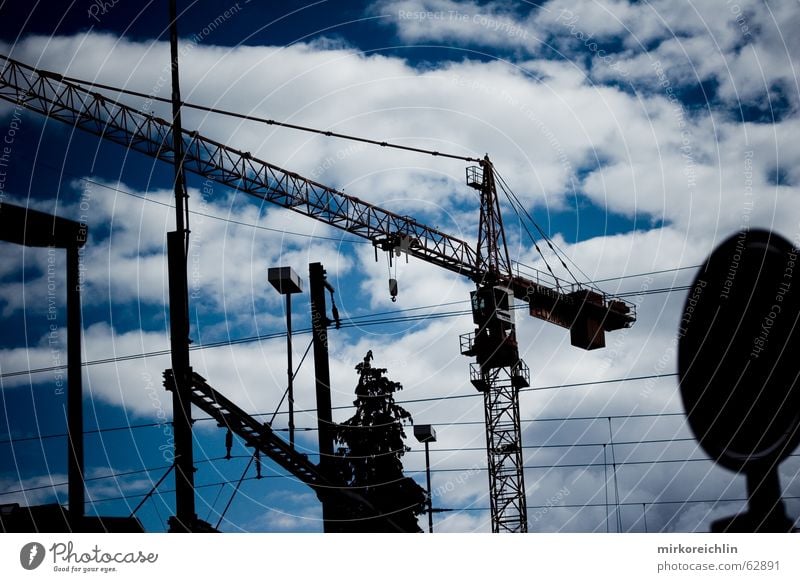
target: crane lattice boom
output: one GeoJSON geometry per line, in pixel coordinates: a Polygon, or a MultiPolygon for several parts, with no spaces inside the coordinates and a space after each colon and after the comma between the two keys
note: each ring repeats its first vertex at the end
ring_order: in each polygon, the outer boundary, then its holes
{"type": "MultiPolygon", "coordinates": [[[[474,247],[465,241],[317,182],[191,131],[183,130],[182,137],[185,170],[315,219],[371,241],[385,248],[389,245],[417,258],[480,282],[488,275],[484,258],[479,257],[474,247]]],[[[34,68],[1,55],[3,62],[0,77],[0,98],[165,162],[173,163],[174,153],[171,123],[64,79],[59,74],[34,68]]],[[[635,318],[634,306],[601,293],[582,289],[577,285],[537,271],[535,279],[515,274],[506,264],[497,281],[513,290],[516,299],[529,303],[532,316],[570,329],[580,316],[596,320],[604,332],[631,326],[635,318]]]]}

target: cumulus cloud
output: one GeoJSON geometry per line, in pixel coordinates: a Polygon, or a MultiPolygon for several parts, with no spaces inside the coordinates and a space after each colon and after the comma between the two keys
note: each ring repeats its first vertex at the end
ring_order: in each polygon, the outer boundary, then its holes
{"type": "MultiPolygon", "coordinates": [[[[772,122],[738,120],[736,107],[762,107],[764,95],[796,104],[796,83],[790,59],[796,40],[778,35],[796,18],[783,7],[740,1],[741,18],[721,1],[680,9],[667,2],[551,2],[528,12],[504,2],[456,3],[449,0],[389,0],[373,8],[406,44],[436,42],[466,49],[455,58],[418,67],[395,55],[367,55],[342,44],[300,43],[287,47],[220,47],[196,44],[182,64],[184,99],[247,113],[473,156],[488,153],[529,210],[550,213],[588,205],[593,215],[637,218],[637,229],[576,241],[551,233],[564,254],[611,292],[626,292],[639,309],[635,327],[608,335],[606,350],[585,353],[569,345],[568,331],[528,319],[523,309],[517,312],[523,356],[533,372],[533,389],[521,394],[531,528],[540,531],[603,531],[621,515],[623,529],[699,530],[733,507],[671,502],[742,496],[742,480],[695,458],[702,456],[684,422],[675,373],[675,335],[685,295],[650,291],[690,283],[691,269],[624,279],[612,278],[699,264],[717,243],[742,226],[768,226],[793,239],[800,230],[797,119],[784,113],[772,122]],[[702,81],[718,85],[709,102],[685,100],[682,93],[702,81]],[[467,50],[478,46],[506,59],[479,59],[467,50]],[[612,444],[618,467],[615,487],[610,471],[612,444]],[[742,19],[753,29],[745,36],[742,19]]],[[[337,303],[346,317],[426,305],[425,313],[465,309],[471,283],[420,262],[399,257],[391,271],[382,253],[375,263],[371,246],[286,235],[285,231],[336,238],[341,234],[283,210],[264,208],[224,189],[192,188],[192,241],[189,273],[198,342],[282,331],[281,299],[265,284],[265,267],[289,263],[304,273],[307,262],[322,261],[337,292],[337,303]],[[388,277],[400,280],[399,303],[389,301],[388,277]]],[[[330,331],[335,419],[347,419],[355,378],[354,366],[369,348],[405,390],[399,394],[416,421],[436,424],[440,439],[432,449],[434,502],[437,507],[470,510],[437,514],[439,531],[489,531],[482,400],[468,381],[467,360],[459,354],[458,334],[471,331],[471,316],[330,331]]],[[[463,181],[464,164],[376,150],[187,111],[184,125],[257,156],[473,241],[477,230],[477,199],[463,181]]],[[[149,190],[87,177],[94,181],[84,305],[111,309],[121,304],[144,309],[137,322],[91,322],[85,330],[86,360],[166,349],[164,232],[172,227],[169,190],[149,190]]],[[[167,60],[167,45],[91,33],[65,37],[28,37],[13,48],[15,58],[78,77],[147,92],[158,90],[167,60]]],[[[278,339],[193,351],[193,365],[210,383],[251,413],[272,413],[286,387],[283,343],[278,339]]],[[[87,367],[86,378],[92,396],[146,419],[169,414],[170,404],[159,378],[166,356],[87,367]]],[[[37,298],[47,295],[46,252],[3,260],[1,295],[6,315],[42,310],[37,298]],[[8,279],[24,267],[26,284],[8,279]]],[[[260,499],[282,509],[247,525],[255,529],[314,529],[319,510],[314,499],[260,499]]],[[[46,336],[2,351],[3,371],[51,365],[46,336]]],[[[314,411],[312,367],[307,362],[297,378],[297,409],[314,411]]],[[[517,260],[544,271],[547,265],[523,235],[510,232],[517,260]]],[[[414,443],[405,465],[422,482],[422,450],[414,443]]],[[[124,97],[125,101],[167,117],[165,105],[124,97]]],[[[300,432],[299,445],[313,455],[316,435],[300,432]]],[[[307,324],[307,305],[299,299],[294,306],[298,325],[307,324]]],[[[314,412],[300,412],[297,425],[314,428],[314,412]]],[[[796,473],[784,472],[786,491],[797,492],[796,473]]],[[[79,206],[59,207],[67,217],[80,218],[79,206]]],[[[3,389],[14,390],[29,380],[5,380],[3,389]]],[[[295,339],[296,363],[309,337],[295,339]]],[[[557,274],[567,276],[556,259],[548,257],[557,274]]]]}

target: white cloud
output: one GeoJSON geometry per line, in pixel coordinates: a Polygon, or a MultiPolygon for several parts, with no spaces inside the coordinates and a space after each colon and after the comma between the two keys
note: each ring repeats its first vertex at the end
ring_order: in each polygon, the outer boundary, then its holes
{"type": "Polygon", "coordinates": [[[396,26],[400,39],[410,43],[420,43],[428,41],[508,48],[528,48],[541,42],[536,35],[537,27],[532,16],[520,20],[511,3],[494,1],[481,3],[474,1],[460,2],[453,0],[384,0],[373,4],[372,13],[383,16],[382,23],[396,26]]]}
{"type": "MultiPolygon", "coordinates": [[[[738,123],[727,112],[677,109],[658,82],[650,57],[660,59],[672,87],[716,78],[723,97],[757,95],[761,71],[761,84],[793,79],[771,32],[738,49],[735,19],[699,18],[691,11],[621,2],[550,4],[516,25],[563,35],[560,8],[574,10],[586,32],[603,39],[633,31],[614,58],[625,65],[640,92],[602,83],[616,78],[595,61],[586,77],[583,63],[552,61],[499,29],[482,33],[487,45],[525,50],[516,64],[462,60],[415,68],[397,57],[365,56],[352,48],[297,44],[287,48],[195,46],[182,64],[185,99],[288,121],[479,156],[487,151],[527,206],[563,211],[578,191],[602,210],[638,218],[637,224],[656,227],[567,244],[556,232],[555,240],[592,280],[694,264],[742,224],[748,183],[754,204],[748,224],[773,227],[791,238],[798,232],[797,120],[789,118],[774,124],[738,123]],[[787,173],[788,185],[771,185],[767,176],[779,167],[787,173]],[[642,54],[637,39],[656,47],[642,54]]],[[[283,330],[280,298],[265,284],[265,267],[289,263],[304,274],[306,262],[321,261],[327,267],[342,312],[352,315],[423,305],[462,309],[442,304],[467,299],[471,283],[415,260],[398,262],[399,303],[389,302],[385,257],[374,263],[371,248],[293,238],[194,216],[190,262],[198,250],[196,306],[204,317],[203,340],[283,330]]],[[[351,405],[355,365],[369,348],[404,389],[397,399],[433,399],[406,405],[418,422],[442,423],[433,455],[434,479],[439,507],[487,507],[482,401],[467,380],[467,359],[459,355],[458,334],[472,331],[470,316],[409,323],[378,333],[372,327],[330,333],[334,407],[351,405]],[[476,397],[435,400],[470,394],[476,397]]],[[[463,182],[463,163],[393,154],[187,112],[185,125],[375,203],[422,216],[464,239],[475,240],[478,202],[463,182]]],[[[642,295],[636,326],[607,336],[607,350],[588,353],[569,346],[568,331],[531,320],[519,311],[519,336],[537,387],[674,372],[674,336],[684,295],[642,295]]],[[[172,209],[95,189],[89,232],[97,232],[87,249],[86,305],[165,304],[164,231],[172,226],[172,209]]],[[[92,34],[65,38],[28,37],[14,49],[15,58],[85,78],[150,92],[164,72],[166,45],[92,34]]],[[[675,412],[682,407],[674,378],[524,392],[520,400],[523,419],[675,412]]],[[[285,353],[281,339],[192,352],[193,366],[214,386],[251,413],[273,411],[285,387],[285,353]]],[[[170,411],[170,403],[159,382],[167,357],[90,366],[86,382],[92,396],[149,419],[170,411]]],[[[620,470],[620,494],[630,502],[712,497],[731,485],[729,474],[688,463],[677,471],[670,464],[620,470]]],[[[219,189],[202,206],[203,192],[193,190],[192,209],[281,230],[336,236],[337,232],[279,209],[261,209],[219,189]]],[[[143,331],[96,323],[85,330],[87,360],[167,348],[164,318],[142,322],[143,331]]],[[[526,473],[531,506],[545,504],[567,486],[566,504],[598,503],[606,482],[598,469],[582,473],[564,468],[526,473]]],[[[607,425],[597,422],[525,423],[526,446],[605,442],[607,425]]],[[[419,19],[396,20],[400,36],[409,42],[467,40],[481,23],[460,26],[419,19]]],[[[45,293],[42,255],[25,256],[31,275],[22,304],[19,283],[6,281],[1,293],[8,313],[25,308],[32,316],[45,293]]],[[[705,508],[663,505],[647,506],[650,527],[685,530],[704,529],[711,517],[705,508]]],[[[606,527],[602,509],[561,509],[540,516],[535,529],[590,531],[606,527]]],[[[691,438],[685,427],[668,418],[616,427],[625,439],[691,438]]],[[[2,351],[3,371],[52,365],[43,337],[31,345],[2,351]]],[[[488,513],[484,511],[438,514],[440,531],[488,531],[488,513]]],[[[525,451],[529,464],[588,462],[599,451],[553,448],[525,451]]],[[[606,283],[611,291],[644,291],[690,281],[692,272],[606,283]]],[[[313,500],[252,527],[295,529],[312,519],[313,500]]],[[[312,365],[308,361],[297,379],[297,409],[314,409],[312,365]]],[[[382,2],[377,11],[450,10],[454,2],[382,2]]],[[[479,9],[502,24],[518,17],[505,4],[489,3],[479,9]]],[[[654,459],[668,452],[645,444],[630,459],[654,459]]],[[[543,269],[537,254],[525,244],[514,257],[543,269]]],[[[136,193],[166,204],[172,198],[167,189],[136,193]]],[[[406,468],[420,470],[422,456],[417,451],[406,456],[406,468]]],[[[314,451],[314,432],[299,434],[300,445],[314,451]]],[[[314,413],[299,413],[298,426],[315,427],[314,413]]],[[[296,316],[307,322],[305,298],[296,300],[296,316]]],[[[768,13],[747,12],[753,22],[767,23],[768,13]]],[[[295,340],[296,363],[309,337],[295,340]]],[[[18,256],[2,271],[8,276],[20,266],[18,256]]],[[[4,381],[7,390],[22,384],[21,379],[4,381]]],[[[692,450],[669,448],[670,454],[692,454],[692,450]]],[[[347,418],[348,410],[336,410],[335,419],[347,418]]],[[[571,36],[563,47],[581,43],[571,36]]],[[[75,219],[75,207],[62,210],[75,219]]]]}
{"type": "Polygon", "coordinates": [[[0,504],[18,503],[23,506],[29,506],[53,502],[60,495],[66,495],[66,474],[53,473],[49,475],[26,478],[0,478],[0,504]]]}

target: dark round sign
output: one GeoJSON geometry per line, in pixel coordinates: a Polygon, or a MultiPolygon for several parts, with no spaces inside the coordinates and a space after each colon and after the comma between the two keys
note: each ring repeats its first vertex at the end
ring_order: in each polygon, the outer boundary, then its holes
{"type": "Polygon", "coordinates": [[[741,232],[725,241],[711,254],[689,291],[679,328],[678,364],[681,393],[689,424],[704,450],[719,463],[733,470],[769,470],[794,450],[800,436],[800,267],[796,249],[782,237],[765,231],[753,230],[741,232]]]}

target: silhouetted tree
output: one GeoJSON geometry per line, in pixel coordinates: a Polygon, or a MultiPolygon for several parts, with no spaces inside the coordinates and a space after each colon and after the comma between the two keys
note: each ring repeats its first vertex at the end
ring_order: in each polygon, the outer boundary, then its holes
{"type": "Polygon", "coordinates": [[[386,369],[371,367],[373,356],[370,350],[362,362],[356,366],[359,376],[354,404],[357,408],[355,415],[337,426],[336,441],[338,446],[336,467],[340,478],[345,484],[355,488],[366,497],[374,508],[374,512],[367,513],[368,518],[351,521],[343,529],[354,532],[390,532],[394,531],[421,532],[416,517],[426,509],[426,491],[412,479],[404,476],[401,458],[410,448],[405,445],[404,424],[412,422],[411,415],[394,401],[394,392],[403,389],[401,385],[384,376],[386,369]]]}

